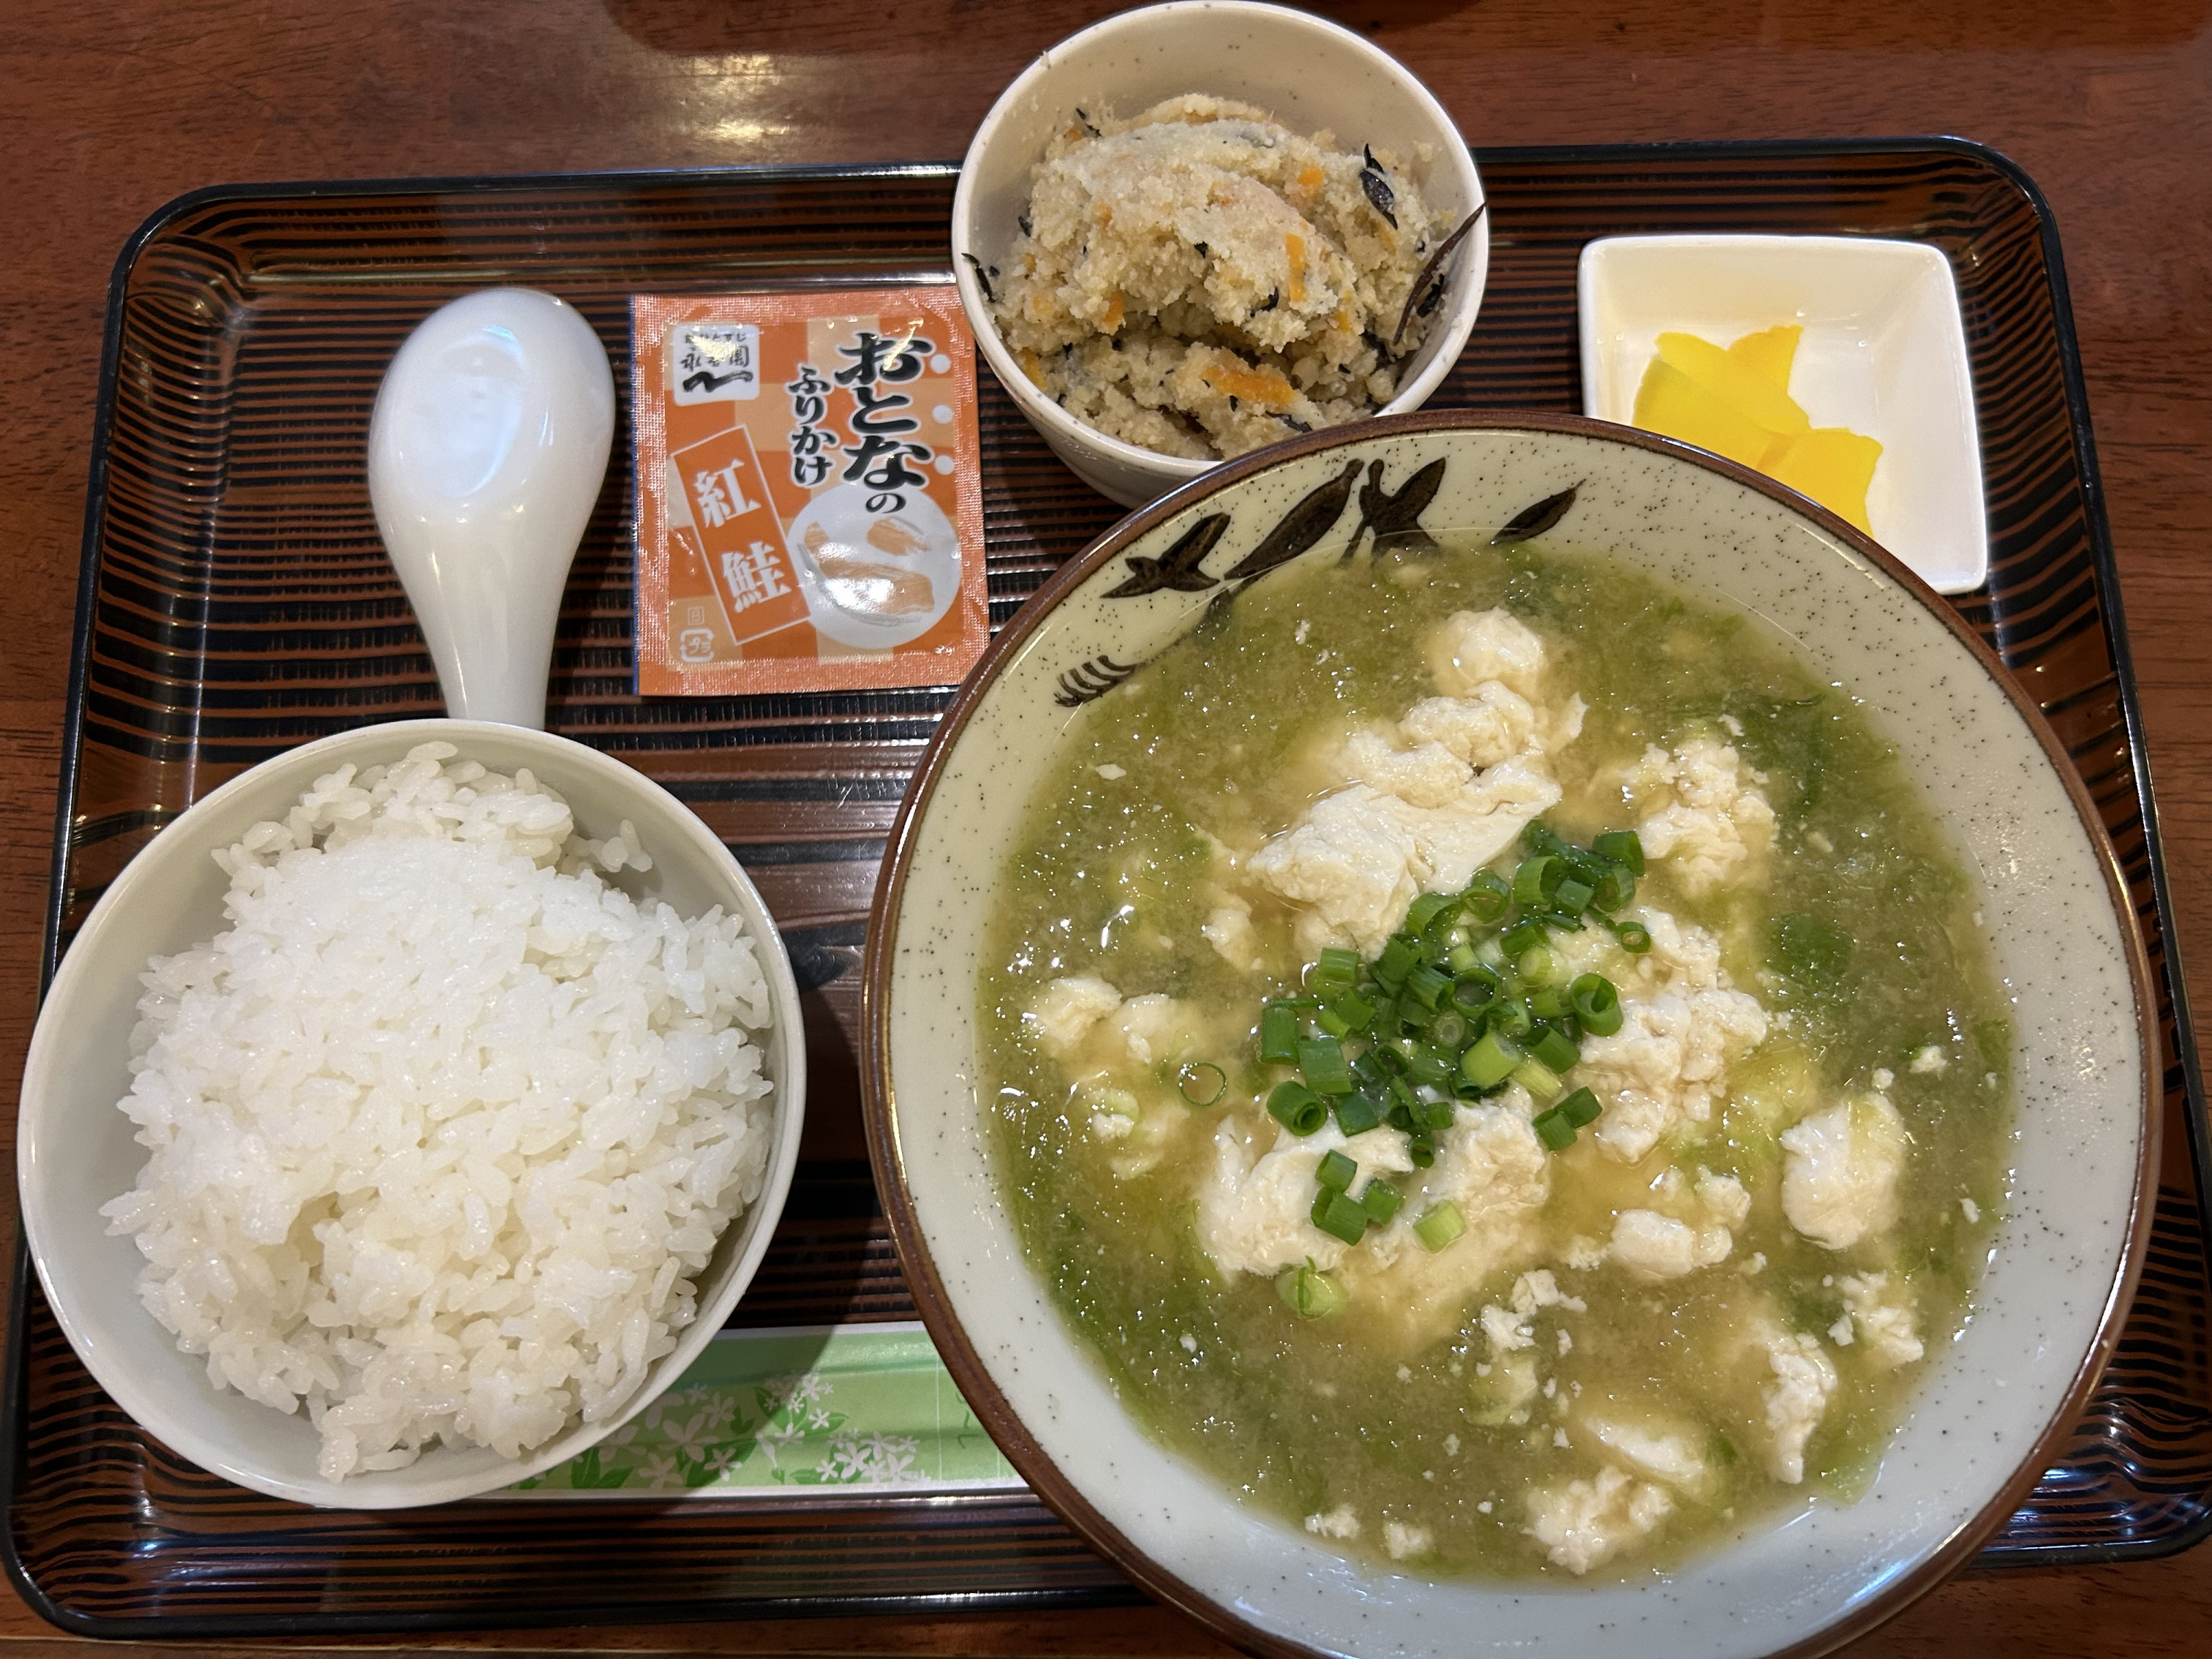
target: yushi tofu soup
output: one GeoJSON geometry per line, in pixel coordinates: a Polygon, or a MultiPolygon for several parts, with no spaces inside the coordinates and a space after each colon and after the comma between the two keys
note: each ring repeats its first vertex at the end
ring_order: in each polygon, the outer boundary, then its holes
{"type": "Polygon", "coordinates": [[[1434,1575],[1631,1573],[1865,1486],[1936,1350],[1959,1328],[2005,1194],[2008,1036],[1972,885],[1849,692],[1825,684],[1745,617],[1693,604],[1609,557],[1462,545],[1429,555],[1285,568],[1073,718],[1002,879],[981,986],[985,1067],[1003,1188],[1030,1260],[1126,1402],[1164,1443],[1329,1547],[1434,1575]]]}

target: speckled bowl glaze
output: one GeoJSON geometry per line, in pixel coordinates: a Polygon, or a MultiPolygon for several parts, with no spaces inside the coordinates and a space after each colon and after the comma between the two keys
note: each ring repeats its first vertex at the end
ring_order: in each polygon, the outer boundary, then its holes
{"type": "Polygon", "coordinates": [[[1127,520],[1061,570],[1004,632],[942,725],[897,823],[868,939],[864,1074],[872,1148],[902,1262],[936,1342],[994,1437],[1055,1509],[1136,1580],[1253,1650],[1285,1654],[1563,1654],[1586,1659],[1822,1652],[1894,1612],[1968,1558],[2029,1487],[2072,1424],[2115,1339],[2142,1252],[2158,1134],[2154,1017],[2142,945],[2112,849],[2063,748],[2014,681],[1948,606],[1869,539],[1751,473],[1658,438],[1570,416],[1386,419],[1234,463],[1127,520]],[[1302,557],[1335,558],[1362,512],[1353,478],[1432,530],[1555,525],[1562,542],[1611,550],[1671,583],[1747,608],[1863,701],[1981,881],[1993,951],[2017,1006],[2014,1192],[1970,1322],[1936,1351],[1872,1486],[1853,1504],[1820,1499],[1796,1518],[1624,1583],[1435,1581],[1340,1558],[1157,1444],[1127,1413],[1027,1262],[996,1187],[978,1089],[977,981],[983,923],[1020,820],[1072,711],[1172,642],[1226,589],[1221,576],[1266,542],[1302,557]],[[1218,537],[1184,538],[1219,514],[1218,537]]]}
{"type": "Polygon", "coordinates": [[[330,1508],[382,1510],[449,1502],[495,1490],[577,1456],[647,1406],[681,1376],[726,1319],[764,1256],[792,1180],[803,1121],[805,1073],[796,981],[768,908],[728,848],[676,797],[617,759],[556,734],[483,721],[428,719],[373,726],[319,739],[255,766],[201,799],[131,860],[77,932],[48,990],[27,1057],[18,1119],[18,1176],[24,1227],[50,1304],[79,1358],[116,1402],[175,1451],[210,1472],[269,1496],[330,1508]],[[776,1113],[763,1193],[724,1234],[696,1286],[697,1316],[616,1417],[571,1426],[523,1460],[508,1460],[486,1447],[434,1447],[409,1467],[328,1481],[318,1472],[319,1436],[303,1413],[288,1416],[209,1382],[204,1358],[185,1355],[140,1304],[135,1286],[145,1261],[132,1238],[109,1237],[99,1206],[129,1189],[148,1157],[118,1103],[130,1090],[130,1040],[148,957],[177,953],[221,932],[228,879],[210,857],[259,821],[280,817],[314,781],[340,767],[392,763],[428,741],[452,742],[464,756],[508,774],[526,766],[564,797],[585,835],[603,838],[630,819],[655,866],[614,879],[640,901],[662,900],[694,916],[717,904],[742,918],[769,982],[775,1022],[765,1061],[776,1113]]]}
{"type": "MultiPolygon", "coordinates": [[[[1254,103],[1304,136],[1328,129],[1340,145],[1377,144],[1410,159],[1424,146],[1433,153],[1422,193],[1452,227],[1483,204],[1482,186],[1467,146],[1445,109],[1403,65],[1353,32],[1307,13],[1249,0],[1175,0],[1112,16],[1045,51],[1003,94],[981,122],[964,159],[952,210],[953,267],[971,327],[989,366],[1047,444],[1085,482],[1122,506],[1142,506],[1220,463],[1162,454],[1109,436],[1077,420],[1027,379],[1006,346],[991,316],[977,273],[1004,258],[1030,191],[1030,171],[1078,106],[1091,105],[1128,117],[1170,96],[1200,91],[1254,103]]],[[[1475,319],[1486,281],[1490,233],[1486,215],[1455,252],[1446,297],[1382,414],[1418,410],[1455,364],[1475,319]]]]}

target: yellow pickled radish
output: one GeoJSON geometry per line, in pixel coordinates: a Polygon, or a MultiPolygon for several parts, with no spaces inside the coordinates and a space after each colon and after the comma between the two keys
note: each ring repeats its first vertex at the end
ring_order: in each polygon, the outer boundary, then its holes
{"type": "Polygon", "coordinates": [[[1638,390],[1632,422],[1642,428],[1695,445],[1761,471],[1770,453],[1790,441],[1750,419],[1732,404],[1662,360],[1653,360],[1638,390]]]}
{"type": "Polygon", "coordinates": [[[1741,337],[1727,348],[1729,354],[1754,369],[1787,393],[1795,356],[1802,332],[1801,325],[1782,325],[1741,337]]]}
{"type": "Polygon", "coordinates": [[[1844,428],[1813,428],[1805,410],[1787,392],[1802,328],[1784,325],[1743,336],[1725,349],[1690,333],[1670,331],[1658,336],[1659,355],[1650,363],[1638,393],[1632,421],[1640,428],[1690,442],[1765,472],[1871,534],[1866,501],[1882,445],[1844,428]]]}
{"type": "Polygon", "coordinates": [[[1693,380],[1718,399],[1733,406],[1742,416],[1778,435],[1793,436],[1809,428],[1809,418],[1797,404],[1761,371],[1709,341],[1686,332],[1660,332],[1656,343],[1660,361],[1693,380]]]}
{"type": "Polygon", "coordinates": [[[1878,441],[1843,428],[1811,428],[1786,442],[1762,469],[1776,480],[1815,500],[1863,531],[1871,533],[1865,500],[1882,447],[1878,441]]]}

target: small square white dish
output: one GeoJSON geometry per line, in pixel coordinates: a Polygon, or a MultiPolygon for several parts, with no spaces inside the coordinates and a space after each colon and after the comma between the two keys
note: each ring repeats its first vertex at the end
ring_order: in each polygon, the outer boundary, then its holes
{"type": "Polygon", "coordinates": [[[1607,238],[1588,243],[1580,255],[1577,284],[1584,414],[1631,426],[1637,392],[1661,331],[1679,329],[1725,345],[1745,334],[1789,322],[1803,327],[1789,390],[1817,426],[1845,426],[1883,444],[1866,504],[1873,537],[1941,593],[1956,594],[1978,589],[1987,578],[1988,545],[1977,420],[1957,289],[1942,252],[1912,241],[1850,237],[1698,234],[1607,238]]]}

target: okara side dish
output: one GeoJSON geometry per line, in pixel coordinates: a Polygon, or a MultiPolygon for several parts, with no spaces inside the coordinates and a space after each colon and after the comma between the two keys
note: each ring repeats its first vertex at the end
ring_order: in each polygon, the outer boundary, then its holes
{"type": "Polygon", "coordinates": [[[763,1065],[770,1007],[767,981],[737,918],[635,902],[612,878],[651,864],[629,824],[603,842],[577,835],[568,805],[525,770],[507,778],[433,742],[391,767],[341,768],[222,854],[231,927],[209,943],[149,964],[125,1110],[152,1153],[134,1188],[102,1210],[147,1255],[139,1294],[185,1352],[206,1355],[210,1380],[289,1413],[304,1406],[320,1432],[325,1478],[405,1466],[432,1443],[485,1445],[518,1459],[570,1425],[617,1414],[696,1315],[695,1286],[721,1233],[761,1193],[775,1111],[763,1065]]]}
{"type": "Polygon", "coordinates": [[[1822,684],[1745,617],[1698,606],[1609,558],[1460,545],[1434,556],[1285,570],[1078,715],[1003,881],[980,991],[1002,1185],[1030,1259],[1131,1407],[1164,1441],[1324,1541],[1437,1574],[1575,1573],[1656,1564],[1828,1494],[1847,1501],[1873,1468],[1917,1378],[1960,1317],[2004,1196],[2008,1036],[1970,887],[1927,811],[1848,694],[1822,684]]]}
{"type": "Polygon", "coordinates": [[[1370,414],[1395,394],[1400,362],[1419,348],[1441,287],[1415,297],[1415,282],[1452,227],[1434,216],[1409,169],[1426,160],[1336,149],[1330,133],[1301,137],[1251,106],[1195,94],[1165,101],[1127,120],[1080,111],[1037,166],[1021,231],[1002,264],[981,271],[1001,333],[1030,380],[1076,417],[1110,435],[1162,453],[1198,458],[1233,456],[1292,434],[1370,414]]]}

